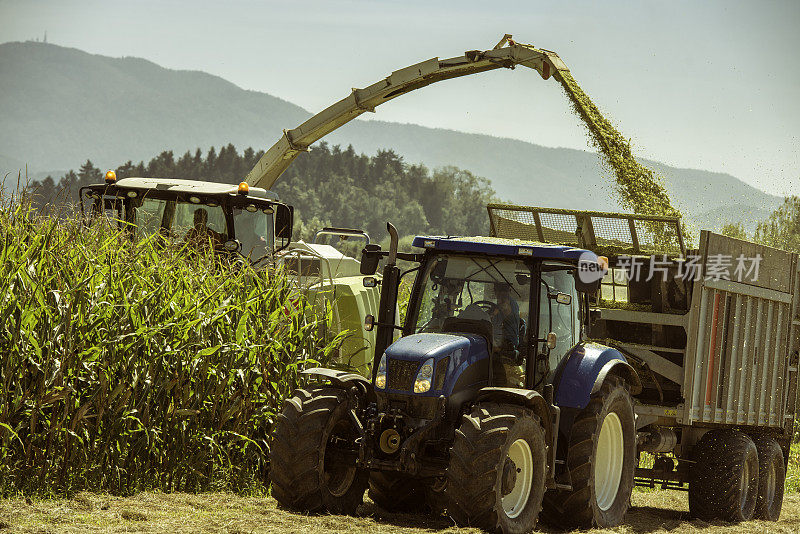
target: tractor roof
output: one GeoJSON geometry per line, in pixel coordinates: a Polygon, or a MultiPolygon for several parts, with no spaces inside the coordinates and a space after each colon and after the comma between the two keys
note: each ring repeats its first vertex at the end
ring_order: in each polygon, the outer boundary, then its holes
{"type": "Polygon", "coordinates": [[[525,240],[477,236],[473,237],[416,236],[413,241],[413,246],[424,248],[448,251],[470,252],[490,254],[576,261],[580,259],[598,261],[595,253],[584,249],[525,240]]]}
{"type": "MultiPolygon", "coordinates": [[[[122,188],[162,190],[183,193],[194,193],[203,195],[238,194],[238,184],[224,184],[212,182],[169,178],[151,178],[132,177],[120,179],[116,182],[116,186],[122,188]]],[[[261,188],[250,186],[248,196],[272,200],[278,200],[278,196],[274,192],[261,188]]]]}

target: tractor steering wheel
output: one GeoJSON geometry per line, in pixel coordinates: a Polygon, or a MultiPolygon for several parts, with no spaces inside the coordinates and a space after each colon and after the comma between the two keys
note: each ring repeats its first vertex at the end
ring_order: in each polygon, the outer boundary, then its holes
{"type": "Polygon", "coordinates": [[[498,305],[494,302],[487,300],[481,300],[479,301],[475,301],[470,304],[470,306],[476,306],[491,316],[493,316],[495,312],[498,308],[498,305]]]}

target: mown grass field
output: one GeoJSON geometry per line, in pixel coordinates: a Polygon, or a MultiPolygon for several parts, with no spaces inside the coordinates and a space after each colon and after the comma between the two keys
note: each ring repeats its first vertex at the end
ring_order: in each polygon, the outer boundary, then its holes
{"type": "MultiPolygon", "coordinates": [[[[437,532],[481,532],[474,529],[459,529],[446,517],[385,513],[370,502],[364,503],[356,517],[322,515],[307,516],[278,509],[274,500],[268,497],[243,497],[228,493],[182,494],[145,493],[126,498],[99,494],[81,493],[71,499],[34,500],[29,505],[23,497],[0,501],[0,532],[29,533],[130,532],[211,533],[287,533],[320,534],[331,532],[354,534],[374,532],[419,534],[437,532]]],[[[624,524],[611,530],[593,530],[589,532],[648,533],[668,532],[679,533],[754,533],[758,532],[793,533],[800,531],[800,494],[787,494],[780,522],[775,523],[755,521],[734,525],[691,520],[688,515],[687,495],[683,492],[658,490],[651,492],[634,492],[631,508],[624,524]]],[[[540,531],[555,532],[542,525],[540,531]]]]}
{"type": "MultiPolygon", "coordinates": [[[[391,514],[383,511],[367,499],[356,517],[323,515],[309,516],[279,509],[275,500],[267,496],[243,496],[230,493],[176,493],[142,492],[128,498],[98,493],[82,492],[71,498],[30,499],[20,496],[0,500],[0,533],[34,533],[127,532],[216,533],[232,534],[281,532],[311,534],[334,532],[357,534],[378,531],[394,534],[481,532],[474,529],[458,529],[448,518],[425,515],[391,514]]],[[[689,517],[687,493],[678,491],[652,490],[635,490],[625,523],[614,529],[595,529],[589,532],[646,533],[672,532],[677,533],[800,533],[800,444],[794,443],[787,476],[787,489],[781,519],[777,523],[756,521],[739,524],[709,523],[689,517]]],[[[540,524],[539,530],[545,532],[559,532],[540,524]]]]}

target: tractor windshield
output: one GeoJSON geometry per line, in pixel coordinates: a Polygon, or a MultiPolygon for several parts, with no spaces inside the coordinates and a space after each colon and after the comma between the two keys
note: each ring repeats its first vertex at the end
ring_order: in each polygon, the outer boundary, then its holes
{"type": "Polygon", "coordinates": [[[523,262],[515,260],[457,255],[442,255],[429,263],[423,275],[416,315],[412,322],[414,333],[448,331],[448,318],[484,321],[487,328],[491,328],[495,348],[517,349],[521,343],[528,317],[530,290],[531,268],[523,262]]]}

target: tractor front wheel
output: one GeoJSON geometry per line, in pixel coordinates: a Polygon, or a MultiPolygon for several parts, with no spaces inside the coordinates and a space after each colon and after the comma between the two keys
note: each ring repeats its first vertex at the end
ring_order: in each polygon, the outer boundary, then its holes
{"type": "Polygon", "coordinates": [[[621,523],[628,508],[633,487],[636,458],[636,436],[634,412],[628,386],[622,379],[613,376],[606,379],[599,391],[591,397],[588,405],[577,414],[570,431],[567,454],[567,462],[572,490],[551,490],[545,495],[543,516],[547,522],[559,527],[582,528],[611,528],[621,523]]]}
{"type": "Polygon", "coordinates": [[[461,526],[474,526],[490,531],[501,531],[507,534],[529,532],[535,528],[544,494],[547,465],[545,437],[539,418],[531,411],[520,406],[494,403],[485,403],[474,406],[469,415],[464,415],[461,425],[456,431],[450,454],[445,493],[447,513],[461,526]]]}
{"type": "Polygon", "coordinates": [[[291,398],[287,399],[275,425],[270,456],[270,473],[273,496],[279,504],[290,509],[305,512],[315,512],[326,511],[338,514],[352,514],[362,502],[368,479],[367,471],[356,467],[357,450],[356,441],[359,435],[349,417],[346,391],[336,388],[321,386],[313,388],[296,390],[291,398]]]}

